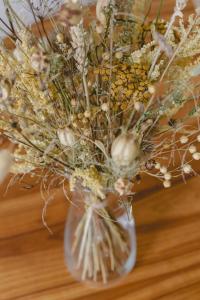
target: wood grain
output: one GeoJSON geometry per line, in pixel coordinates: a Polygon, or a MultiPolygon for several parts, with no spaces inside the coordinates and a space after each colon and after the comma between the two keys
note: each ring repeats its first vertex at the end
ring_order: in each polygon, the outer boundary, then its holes
{"type": "Polygon", "coordinates": [[[199,178],[192,178],[186,185],[180,184],[169,190],[161,190],[134,203],[133,208],[136,224],[138,243],[138,254],[137,265],[133,271],[124,281],[121,285],[108,290],[98,290],[90,289],[74,281],[65,269],[63,253],[63,236],[64,224],[68,205],[61,191],[57,191],[56,199],[48,208],[48,223],[55,234],[51,235],[44,229],[41,220],[41,211],[43,204],[39,192],[33,193],[28,193],[23,196],[15,197],[15,193],[8,197],[1,199],[0,208],[0,218],[1,222],[0,233],[0,300],[26,300],[30,299],[45,300],[68,300],[83,299],[88,300],[135,299],[139,300],[172,299],[200,299],[200,223],[199,178]]]}
{"type": "MultiPolygon", "coordinates": [[[[138,243],[138,252],[137,265],[131,274],[127,276],[121,284],[108,290],[101,290],[91,289],[75,281],[68,273],[64,263],[63,244],[63,234],[68,205],[69,205],[61,190],[54,190],[55,199],[49,206],[47,213],[47,221],[54,234],[50,235],[42,224],[41,213],[44,204],[37,185],[30,191],[23,189],[24,184],[15,186],[4,196],[6,182],[0,190],[0,300],[114,300],[154,300],[158,299],[167,300],[200,300],[200,216],[199,177],[189,179],[186,185],[180,182],[168,190],[163,190],[161,184],[153,179],[144,180],[138,188],[139,192],[133,204],[133,212],[135,217],[138,243]]],[[[167,16],[171,12],[174,1],[168,0],[164,2],[164,11],[167,16]]],[[[153,0],[153,10],[158,1],[153,0]]],[[[190,1],[188,10],[192,10],[190,1]]]]}

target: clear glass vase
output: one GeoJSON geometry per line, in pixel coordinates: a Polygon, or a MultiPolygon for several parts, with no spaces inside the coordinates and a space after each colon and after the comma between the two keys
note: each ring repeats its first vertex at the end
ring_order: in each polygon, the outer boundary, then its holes
{"type": "Polygon", "coordinates": [[[65,238],[64,242],[66,263],[69,271],[75,279],[99,287],[115,283],[131,271],[135,264],[136,258],[136,241],[135,226],[133,216],[128,212],[125,199],[112,193],[107,193],[104,201],[98,198],[89,190],[79,189],[72,193],[72,203],[68,215],[65,231],[65,238]]]}

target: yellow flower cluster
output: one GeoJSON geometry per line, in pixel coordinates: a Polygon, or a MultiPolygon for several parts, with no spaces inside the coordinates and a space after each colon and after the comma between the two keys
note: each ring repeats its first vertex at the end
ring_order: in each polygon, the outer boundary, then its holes
{"type": "Polygon", "coordinates": [[[113,99],[114,104],[113,108],[116,112],[119,109],[126,110],[133,98],[137,97],[137,101],[144,103],[147,103],[151,96],[148,90],[148,88],[151,83],[148,79],[148,69],[149,69],[148,65],[144,63],[142,64],[137,63],[133,64],[122,63],[113,67],[112,74],[109,66],[104,66],[100,68],[95,70],[95,73],[100,75],[102,80],[108,82],[110,81],[110,73],[111,75],[111,95],[113,99]]]}
{"type": "Polygon", "coordinates": [[[105,197],[103,191],[102,177],[94,166],[91,166],[91,167],[85,170],[81,169],[75,169],[75,170],[72,174],[71,178],[70,179],[70,190],[73,191],[76,185],[76,183],[78,179],[81,180],[81,185],[82,183],[83,187],[89,188],[93,193],[93,194],[102,199],[105,197]]]}

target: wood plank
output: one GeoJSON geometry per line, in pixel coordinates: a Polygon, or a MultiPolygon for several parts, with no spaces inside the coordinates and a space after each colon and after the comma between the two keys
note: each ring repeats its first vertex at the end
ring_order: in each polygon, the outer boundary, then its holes
{"type": "Polygon", "coordinates": [[[178,293],[180,300],[180,293],[187,294],[190,289],[194,299],[199,299],[200,289],[197,284],[200,280],[200,220],[199,216],[200,210],[198,178],[193,178],[186,185],[180,184],[169,190],[159,191],[138,201],[133,205],[138,239],[138,258],[136,267],[120,286],[113,288],[108,291],[91,289],[75,282],[67,272],[64,265],[63,248],[63,233],[65,217],[67,211],[66,204],[59,192],[56,201],[50,205],[48,212],[48,222],[54,233],[53,237],[43,228],[40,218],[40,210],[42,202],[39,193],[25,198],[21,197],[15,203],[14,199],[7,199],[6,215],[4,203],[1,210],[0,253],[0,295],[4,295],[2,300],[26,299],[51,300],[94,299],[94,294],[96,299],[147,299],[155,300],[162,296],[166,299],[171,299],[172,295],[178,293]],[[195,285],[195,293],[192,292],[195,285]]]}

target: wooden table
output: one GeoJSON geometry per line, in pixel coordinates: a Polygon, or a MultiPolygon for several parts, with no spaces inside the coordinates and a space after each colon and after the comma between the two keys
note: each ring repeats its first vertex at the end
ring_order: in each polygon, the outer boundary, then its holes
{"type": "MultiPolygon", "coordinates": [[[[133,210],[136,221],[136,225],[138,244],[138,255],[136,267],[131,274],[127,276],[121,284],[108,290],[100,290],[90,289],[77,282],[68,274],[64,264],[63,249],[63,232],[67,211],[68,204],[61,191],[55,190],[56,199],[50,204],[47,213],[48,224],[53,231],[53,236],[44,228],[41,219],[41,212],[44,204],[41,198],[38,186],[29,191],[18,186],[9,190],[4,198],[5,186],[0,189],[0,300],[95,300],[154,300],[158,299],[167,300],[200,300],[200,207],[199,178],[191,178],[186,185],[180,182],[168,190],[163,190],[161,184],[151,179],[144,181],[144,186],[139,187],[139,192],[133,205],[133,210]]],[[[169,0],[166,6],[166,14],[170,11],[173,1],[169,0]]],[[[21,185],[26,187],[25,182],[21,185]]]]}
{"type": "Polygon", "coordinates": [[[131,274],[127,276],[121,285],[108,290],[98,290],[90,289],[74,281],[68,273],[64,265],[63,248],[63,232],[65,219],[67,211],[67,202],[64,198],[61,191],[56,191],[56,198],[49,207],[47,217],[48,223],[55,234],[51,235],[44,228],[41,221],[41,212],[43,205],[39,191],[25,192],[19,189],[9,191],[6,197],[0,199],[0,300],[73,300],[77,299],[86,300],[120,300],[150,300],[160,299],[177,300],[200,299],[200,211],[199,178],[191,178],[186,185],[180,183],[168,190],[159,190],[134,202],[133,209],[137,226],[138,252],[137,265],[131,274]]]}

